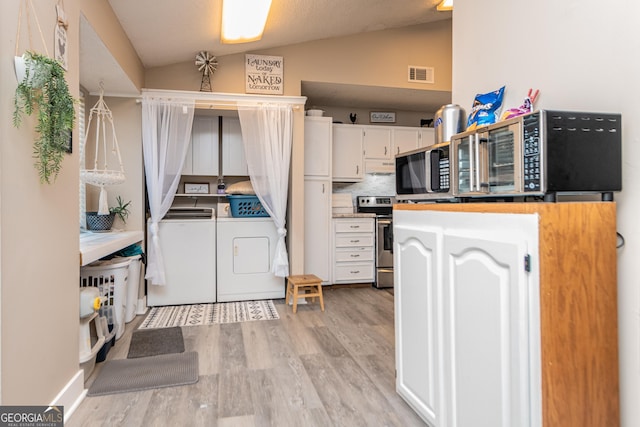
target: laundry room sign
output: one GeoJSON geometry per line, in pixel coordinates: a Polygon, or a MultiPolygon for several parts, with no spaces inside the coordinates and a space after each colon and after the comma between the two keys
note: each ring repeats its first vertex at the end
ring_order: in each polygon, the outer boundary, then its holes
{"type": "Polygon", "coordinates": [[[245,59],[246,89],[246,93],[279,95],[283,95],[283,57],[277,56],[254,55],[246,54],[245,59]]]}

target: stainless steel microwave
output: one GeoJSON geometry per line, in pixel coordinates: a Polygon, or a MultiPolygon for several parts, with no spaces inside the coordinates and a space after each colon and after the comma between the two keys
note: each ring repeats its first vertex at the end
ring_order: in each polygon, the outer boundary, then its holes
{"type": "Polygon", "coordinates": [[[451,139],[451,154],[453,195],[458,198],[520,196],[540,196],[549,201],[555,200],[557,194],[578,194],[601,193],[603,200],[612,200],[613,192],[620,191],[622,186],[621,161],[621,114],[541,110],[482,128],[454,135],[451,139]]]}
{"type": "Polygon", "coordinates": [[[396,199],[400,201],[415,200],[444,200],[453,198],[451,183],[450,142],[445,142],[439,144],[421,148],[397,155],[395,161],[396,199]]]}

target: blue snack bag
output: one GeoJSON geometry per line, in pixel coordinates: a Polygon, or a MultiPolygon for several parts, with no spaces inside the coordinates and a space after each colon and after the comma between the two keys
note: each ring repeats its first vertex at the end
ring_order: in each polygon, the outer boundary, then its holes
{"type": "Polygon", "coordinates": [[[472,130],[479,126],[484,126],[495,123],[498,119],[499,114],[499,110],[502,104],[505,86],[503,86],[499,89],[485,94],[477,94],[474,100],[471,111],[468,117],[467,126],[467,130],[472,130]]]}

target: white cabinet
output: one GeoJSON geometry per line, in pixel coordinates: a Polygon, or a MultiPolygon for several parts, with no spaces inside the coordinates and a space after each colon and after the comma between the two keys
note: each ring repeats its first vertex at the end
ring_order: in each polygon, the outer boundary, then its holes
{"type": "Polygon", "coordinates": [[[185,160],[182,175],[199,175],[214,176],[218,175],[218,154],[218,118],[207,116],[194,116],[192,130],[191,142],[185,160]]]}
{"type": "Polygon", "coordinates": [[[430,146],[435,144],[435,129],[433,128],[421,128],[419,129],[420,137],[419,147],[425,147],[430,146]]]}
{"type": "Polygon", "coordinates": [[[374,248],[374,240],[375,236],[374,227],[374,218],[333,218],[334,232],[334,254],[333,283],[360,283],[373,282],[375,273],[374,248]]]}
{"type": "Polygon", "coordinates": [[[365,160],[386,159],[390,159],[392,151],[391,142],[391,127],[383,126],[365,126],[363,129],[364,156],[365,160]]]}
{"type": "Polygon", "coordinates": [[[616,227],[616,203],[590,202],[561,203],[482,203],[441,205],[399,206],[394,209],[394,239],[397,391],[426,422],[435,427],[502,426],[548,427],[569,425],[584,426],[619,425],[619,379],[617,330],[616,227]]]}
{"type": "Polygon", "coordinates": [[[362,181],[364,172],[363,167],[363,136],[362,127],[354,125],[336,124],[333,127],[332,158],[332,175],[333,181],[346,182],[353,182],[362,181]]]}
{"type": "Polygon", "coordinates": [[[539,359],[530,348],[531,342],[539,342],[538,301],[529,299],[538,289],[537,272],[526,272],[525,262],[530,252],[537,253],[537,216],[498,214],[471,215],[462,213],[401,211],[395,215],[396,290],[397,336],[400,344],[397,348],[397,388],[425,420],[435,426],[473,426],[481,419],[483,425],[502,427],[528,425],[532,409],[537,409],[540,394],[539,359]]]}
{"type": "Polygon", "coordinates": [[[305,274],[313,274],[322,279],[324,284],[329,284],[331,280],[331,184],[330,178],[305,177],[304,186],[304,270],[305,274]]]}
{"type": "Polygon", "coordinates": [[[223,158],[222,165],[222,173],[226,176],[248,176],[248,168],[243,145],[241,128],[240,123],[238,118],[230,117],[223,117],[222,126],[222,154],[223,158]]]}
{"type": "Polygon", "coordinates": [[[304,176],[314,176],[331,177],[331,156],[332,134],[332,117],[310,117],[305,117],[304,144],[304,176]]]}
{"type": "Polygon", "coordinates": [[[393,129],[393,151],[392,155],[394,156],[398,154],[413,150],[419,148],[420,140],[420,128],[402,128],[398,127],[393,129]]]}
{"type": "Polygon", "coordinates": [[[332,163],[332,117],[305,117],[305,139],[304,146],[305,150],[304,159],[305,166],[304,201],[304,272],[310,274],[314,274],[323,280],[324,285],[331,283],[331,235],[331,203],[332,183],[331,179],[332,163]]]}

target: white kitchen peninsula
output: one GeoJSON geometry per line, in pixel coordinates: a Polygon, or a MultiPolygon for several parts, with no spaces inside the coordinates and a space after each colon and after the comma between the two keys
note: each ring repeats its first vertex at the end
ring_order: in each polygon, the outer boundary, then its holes
{"type": "Polygon", "coordinates": [[[619,425],[619,406],[616,247],[616,207],[614,202],[510,203],[404,204],[394,206],[394,229],[397,391],[427,423],[435,427],[454,426],[586,426],[619,425]]]}

